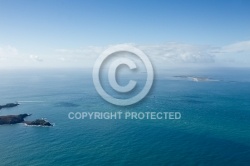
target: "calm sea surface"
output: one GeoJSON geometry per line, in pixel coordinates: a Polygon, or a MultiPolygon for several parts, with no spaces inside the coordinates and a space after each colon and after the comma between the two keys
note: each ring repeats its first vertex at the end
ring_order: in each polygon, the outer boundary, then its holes
{"type": "Polygon", "coordinates": [[[20,105],[14,108],[0,110],[0,115],[28,113],[33,114],[26,120],[33,120],[37,118],[45,118],[56,125],[52,127],[29,127],[22,124],[0,126],[0,151],[0,165],[6,166],[43,165],[122,165],[238,165],[250,165],[250,70],[244,69],[225,69],[216,71],[189,73],[173,73],[169,71],[156,77],[153,87],[148,96],[142,101],[132,106],[126,107],[113,106],[102,99],[97,93],[92,83],[91,72],[78,70],[70,70],[0,71],[0,104],[18,101],[20,105]],[[84,112],[86,111],[124,111],[136,111],[166,112],[177,111],[183,115],[180,120],[72,120],[68,119],[68,112],[84,112]],[[220,81],[194,82],[186,79],[174,77],[176,75],[187,75],[209,77],[220,81]]]}

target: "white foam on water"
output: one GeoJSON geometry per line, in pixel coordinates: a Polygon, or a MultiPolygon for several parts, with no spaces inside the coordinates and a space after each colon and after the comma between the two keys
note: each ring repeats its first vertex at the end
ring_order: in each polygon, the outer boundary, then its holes
{"type": "Polygon", "coordinates": [[[19,103],[42,103],[46,101],[44,101],[16,101],[19,103]]]}

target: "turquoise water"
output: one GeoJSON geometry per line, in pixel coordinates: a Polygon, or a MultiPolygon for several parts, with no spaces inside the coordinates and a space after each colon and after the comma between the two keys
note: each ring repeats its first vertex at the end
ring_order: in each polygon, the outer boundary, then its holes
{"type": "Polygon", "coordinates": [[[250,70],[245,69],[240,70],[224,69],[226,70],[190,73],[198,75],[211,77],[221,80],[214,82],[196,82],[172,78],[176,73],[167,72],[157,77],[150,93],[142,102],[128,107],[118,107],[105,102],[95,91],[89,71],[74,70],[34,71],[0,71],[0,104],[18,101],[22,104],[14,108],[0,110],[0,115],[28,113],[33,115],[27,119],[45,118],[56,125],[52,127],[29,127],[22,124],[0,126],[0,147],[1,151],[0,160],[0,165],[100,165],[250,165],[250,81],[249,76],[250,70]],[[182,120],[68,120],[68,112],[95,111],[177,111],[182,113],[182,120]]]}

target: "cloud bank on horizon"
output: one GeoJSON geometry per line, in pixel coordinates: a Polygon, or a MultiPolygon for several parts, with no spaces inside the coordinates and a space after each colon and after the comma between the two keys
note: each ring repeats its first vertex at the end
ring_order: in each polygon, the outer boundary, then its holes
{"type": "MultiPolygon", "coordinates": [[[[160,69],[171,67],[190,66],[190,67],[194,66],[207,67],[250,67],[250,41],[243,41],[220,47],[213,46],[193,45],[192,44],[176,43],[173,42],[165,44],[159,45],[146,45],[128,44],[134,46],[140,49],[146,53],[152,61],[153,65],[160,69]]],[[[69,49],[65,48],[55,49],[48,55],[36,55],[35,53],[31,55],[27,55],[23,54],[16,48],[12,46],[9,45],[0,47],[0,68],[8,68],[25,67],[30,68],[34,67],[43,68],[49,68],[53,67],[64,68],[64,67],[69,68],[73,67],[86,68],[92,68],[96,59],[103,51],[109,47],[109,46],[104,47],[92,46],[75,49],[69,49]]]]}
{"type": "Polygon", "coordinates": [[[17,0],[0,0],[0,68],[49,68],[92,67],[97,57],[112,44],[131,43],[146,53],[150,58],[155,67],[162,69],[169,67],[197,66],[214,67],[218,66],[235,67],[250,67],[250,0],[226,0],[216,1],[206,0],[202,1],[192,0],[187,1],[179,0],[161,0],[155,1],[127,0],[89,1],[75,0],[71,1],[65,0],[27,0],[23,1],[17,0]]]}

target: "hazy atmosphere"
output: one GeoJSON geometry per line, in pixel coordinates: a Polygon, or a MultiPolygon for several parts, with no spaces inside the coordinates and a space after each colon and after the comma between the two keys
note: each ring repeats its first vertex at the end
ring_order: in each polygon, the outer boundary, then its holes
{"type": "Polygon", "coordinates": [[[249,8],[250,4],[248,1],[203,1],[151,1],[126,1],[122,0],[92,1],[88,0],[82,1],[69,1],[65,0],[57,1],[32,1],[28,0],[22,1],[15,0],[9,1],[2,0],[0,3],[0,18],[1,22],[0,31],[0,68],[15,68],[19,67],[34,68],[51,68],[56,67],[60,68],[69,67],[92,67],[95,60],[103,50],[112,45],[127,43],[136,46],[147,53],[154,65],[161,68],[170,67],[186,66],[229,67],[250,67],[250,22],[249,18],[250,12],[249,8]]]}
{"type": "Polygon", "coordinates": [[[0,0],[0,151],[0,166],[106,166],[250,166],[250,20],[250,0],[0,0]]]}

